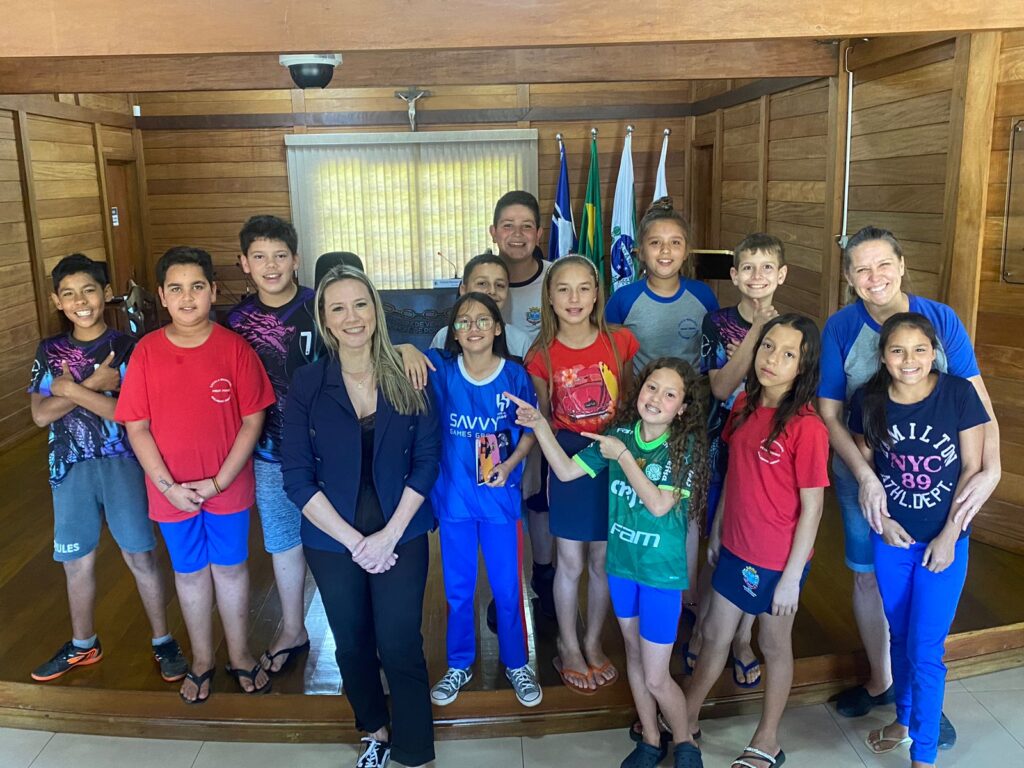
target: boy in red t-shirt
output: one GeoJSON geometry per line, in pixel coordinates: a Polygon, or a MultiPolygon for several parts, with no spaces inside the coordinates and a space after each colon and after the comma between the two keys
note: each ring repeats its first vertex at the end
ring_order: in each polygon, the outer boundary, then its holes
{"type": "Polygon", "coordinates": [[[211,256],[203,250],[182,246],[168,250],[156,265],[160,299],[171,315],[171,324],[144,337],[137,346],[126,373],[114,417],[125,424],[131,445],[146,474],[150,518],[158,523],[174,568],[176,586],[192,648],[192,665],[179,693],[186,703],[200,703],[208,699],[215,665],[211,614],[215,596],[231,661],[227,669],[245,693],[268,692],[270,680],[246,644],[249,583],[247,563],[249,508],[254,502],[253,450],[263,425],[265,409],[276,400],[260,359],[242,337],[210,321],[210,310],[216,294],[211,256]]]}

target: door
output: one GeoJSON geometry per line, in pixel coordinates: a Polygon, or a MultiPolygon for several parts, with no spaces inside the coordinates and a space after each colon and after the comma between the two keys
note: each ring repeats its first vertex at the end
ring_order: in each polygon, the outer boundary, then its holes
{"type": "Polygon", "coordinates": [[[142,241],[137,177],[135,162],[108,160],[106,164],[106,189],[108,205],[107,214],[111,229],[111,284],[115,295],[124,295],[127,291],[128,281],[133,280],[150,289],[145,283],[147,279],[142,241]]]}

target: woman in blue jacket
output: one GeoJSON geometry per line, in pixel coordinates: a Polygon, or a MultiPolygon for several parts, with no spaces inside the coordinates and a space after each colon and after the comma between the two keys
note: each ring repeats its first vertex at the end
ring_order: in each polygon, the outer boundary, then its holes
{"type": "Polygon", "coordinates": [[[432,720],[427,671],[420,628],[429,557],[426,533],[434,526],[428,495],[438,475],[440,444],[436,414],[425,392],[415,390],[404,375],[401,359],[389,342],[381,299],[364,273],[346,266],[333,269],[316,290],[317,327],[331,354],[295,372],[285,411],[282,453],[285,491],[303,513],[301,533],[307,561],[321,594],[337,648],[337,660],[358,727],[368,734],[356,768],[383,768],[390,756],[407,766],[420,766],[434,759],[432,720]],[[393,710],[389,715],[379,673],[382,664],[389,683],[393,710]]]}

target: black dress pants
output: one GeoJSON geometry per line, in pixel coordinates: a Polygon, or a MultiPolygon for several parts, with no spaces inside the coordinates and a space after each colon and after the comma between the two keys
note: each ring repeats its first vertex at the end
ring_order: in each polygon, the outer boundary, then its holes
{"type": "Polygon", "coordinates": [[[342,676],[344,691],[354,710],[357,728],[371,733],[385,726],[389,727],[393,759],[403,764],[416,766],[434,760],[433,723],[421,627],[423,601],[429,562],[428,539],[424,534],[396,547],[397,561],[394,567],[382,574],[370,574],[354,563],[350,554],[304,548],[306,559],[321,594],[327,618],[336,642],[336,658],[342,676]],[[391,699],[390,718],[379,672],[382,665],[389,684],[391,699]]]}

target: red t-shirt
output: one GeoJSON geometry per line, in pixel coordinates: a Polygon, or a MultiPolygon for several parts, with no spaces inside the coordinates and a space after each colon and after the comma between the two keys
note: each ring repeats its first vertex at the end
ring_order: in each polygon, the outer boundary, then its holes
{"type": "Polygon", "coordinates": [[[725,509],[722,524],[722,545],[737,556],[762,568],[781,571],[787,564],[801,510],[800,489],[828,487],[828,429],[810,405],[788,421],[784,431],[772,444],[770,452],[762,445],[770,432],[776,409],[759,406],[737,430],[733,425],[746,400],[746,393],[741,393],[737,398],[721,437],[729,446],[728,468],[725,478],[725,509]]]}
{"type": "Polygon", "coordinates": [[[526,369],[532,375],[551,383],[549,390],[553,428],[577,432],[602,432],[614,415],[619,397],[621,372],[631,367],[631,360],[639,349],[639,343],[631,330],[620,328],[611,333],[618,356],[618,367],[609,337],[599,334],[591,345],[581,349],[574,349],[566,346],[556,339],[550,347],[551,371],[550,376],[544,352],[537,352],[526,360],[526,369]]]}
{"type": "MultiPolygon", "coordinates": [[[[147,334],[136,347],[124,378],[114,417],[119,422],[149,420],[151,433],[173,479],[179,482],[209,478],[216,474],[232,448],[245,416],[261,411],[275,402],[275,396],[260,359],[242,337],[218,325],[213,325],[212,333],[201,346],[193,348],[178,347],[168,340],[163,329],[147,334]]],[[[254,501],[254,477],[251,460],[232,483],[204,504],[203,508],[212,514],[232,514],[250,507],[254,501]]],[[[177,522],[195,516],[175,508],[146,476],[150,518],[159,522],[177,522]]]]}

